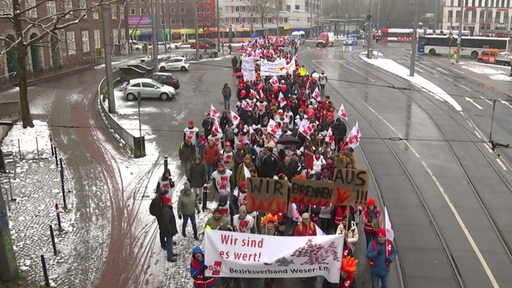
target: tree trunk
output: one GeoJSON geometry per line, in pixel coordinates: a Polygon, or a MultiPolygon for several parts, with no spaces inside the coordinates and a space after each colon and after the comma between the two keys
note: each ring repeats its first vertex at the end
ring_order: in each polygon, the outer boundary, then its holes
{"type": "Polygon", "coordinates": [[[18,78],[19,92],[19,105],[23,127],[24,128],[30,127],[33,128],[34,126],[30,111],[28,99],[28,94],[26,72],[26,62],[27,48],[24,44],[20,42],[16,47],[17,51],[18,78]]]}

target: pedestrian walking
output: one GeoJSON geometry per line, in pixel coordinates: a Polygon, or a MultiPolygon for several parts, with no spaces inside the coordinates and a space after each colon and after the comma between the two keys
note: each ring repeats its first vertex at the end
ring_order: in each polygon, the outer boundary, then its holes
{"type": "Polygon", "coordinates": [[[168,169],[165,169],[157,184],[155,192],[157,195],[164,196],[168,197],[172,199],[173,193],[173,189],[175,186],[175,184],[172,178],[170,169],[166,168],[168,169]]]}
{"type": "Polygon", "coordinates": [[[255,233],[255,221],[253,217],[249,215],[247,215],[247,211],[245,206],[240,206],[238,214],[233,216],[233,228],[235,232],[246,233],[255,233]]]}
{"type": "Polygon", "coordinates": [[[339,288],[355,288],[356,286],[355,275],[357,271],[357,268],[358,260],[350,256],[348,256],[342,259],[341,272],[341,279],[339,288]]]}
{"type": "MultiPolygon", "coordinates": [[[[189,167],[186,174],[187,180],[190,184],[191,190],[196,196],[198,203],[202,203],[202,191],[203,187],[206,183],[207,179],[207,171],[206,166],[200,157],[196,156],[194,160],[189,167]]],[[[205,201],[208,199],[204,199],[205,201]]]]}
{"type": "Polygon", "coordinates": [[[231,89],[230,88],[228,84],[229,83],[225,83],[222,89],[222,94],[224,102],[224,109],[226,110],[230,110],[230,99],[232,95],[231,89]]]}
{"type": "Polygon", "coordinates": [[[236,73],[236,69],[238,65],[238,59],[236,55],[234,55],[231,60],[232,68],[233,69],[233,73],[236,73]]]}
{"type": "Polygon", "coordinates": [[[230,56],[232,52],[232,46],[230,42],[227,47],[228,47],[229,53],[230,56]]]}
{"type": "Polygon", "coordinates": [[[388,288],[389,286],[389,276],[391,263],[395,260],[397,254],[396,249],[394,243],[390,240],[386,238],[386,230],[383,228],[379,228],[377,232],[377,239],[373,240],[367,247],[366,257],[368,260],[371,268],[371,272],[372,288],[379,288],[377,287],[388,288]],[[381,286],[378,285],[380,281],[381,286]]]}
{"type": "Polygon", "coordinates": [[[171,198],[167,197],[163,197],[163,204],[161,214],[161,220],[159,224],[160,231],[165,239],[165,244],[167,255],[167,262],[177,262],[176,254],[173,253],[173,236],[178,233],[177,229],[175,216],[173,211],[172,202],[171,198]]]}
{"type": "Polygon", "coordinates": [[[179,157],[181,165],[185,172],[187,171],[189,166],[192,162],[193,160],[196,156],[196,147],[192,144],[191,139],[186,138],[184,142],[181,143],[179,150],[179,157]]]}
{"type": "Polygon", "coordinates": [[[378,229],[384,227],[383,219],[381,211],[377,207],[375,198],[371,197],[368,197],[365,209],[364,208],[362,220],[364,224],[363,229],[365,233],[366,242],[366,246],[375,239],[378,229]]]}
{"type": "Polygon", "coordinates": [[[218,230],[223,226],[227,226],[231,227],[227,218],[223,217],[222,214],[221,210],[218,206],[213,212],[211,217],[207,219],[204,230],[218,230]]]}
{"type": "Polygon", "coordinates": [[[316,226],[314,222],[311,221],[309,213],[303,213],[302,216],[302,221],[296,226],[294,231],[293,236],[317,236],[316,226]]]}
{"type": "Polygon", "coordinates": [[[192,191],[189,182],[184,182],[184,186],[180,193],[178,200],[178,218],[181,220],[183,217],[182,228],[182,236],[186,238],[186,227],[190,219],[192,227],[195,240],[199,240],[197,230],[195,213],[197,210],[197,214],[200,214],[200,209],[197,201],[196,196],[192,191]]]}
{"type": "Polygon", "coordinates": [[[199,128],[198,128],[194,126],[194,122],[193,120],[189,120],[188,122],[188,126],[184,129],[183,141],[189,139],[193,145],[196,145],[199,131],[199,128]]]}
{"type": "Polygon", "coordinates": [[[159,230],[159,239],[161,246],[162,250],[166,250],[166,240],[163,231],[160,227],[162,227],[161,223],[162,221],[162,216],[163,200],[164,196],[160,194],[157,194],[152,200],[150,204],[149,210],[150,214],[156,218],[158,224],[159,230]]]}
{"type": "Polygon", "coordinates": [[[452,65],[457,62],[458,52],[458,50],[454,50],[451,60],[451,63],[452,65]]]}
{"type": "Polygon", "coordinates": [[[208,140],[208,145],[205,147],[204,152],[204,160],[207,166],[207,180],[210,181],[212,173],[214,172],[216,168],[220,158],[220,152],[218,148],[218,147],[213,140],[208,140]]]}
{"type": "Polygon", "coordinates": [[[205,271],[209,268],[204,262],[204,254],[202,250],[199,246],[195,246],[192,251],[192,257],[190,265],[190,273],[192,278],[194,282],[193,281],[194,288],[215,288],[215,278],[205,276],[205,271]]]}
{"type": "Polygon", "coordinates": [[[319,81],[320,89],[323,96],[325,93],[325,87],[328,80],[326,72],[323,70],[322,70],[319,76],[318,83],[319,81]]]}

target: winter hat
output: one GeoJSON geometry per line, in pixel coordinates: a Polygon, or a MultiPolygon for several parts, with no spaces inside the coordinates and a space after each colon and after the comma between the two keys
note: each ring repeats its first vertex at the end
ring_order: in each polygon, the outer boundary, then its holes
{"type": "Polygon", "coordinates": [[[377,237],[386,236],[386,230],[383,228],[379,228],[377,231],[377,237]]]}
{"type": "Polygon", "coordinates": [[[246,190],[247,188],[247,182],[245,181],[241,181],[239,184],[239,188],[243,190],[246,190]]]}
{"type": "Polygon", "coordinates": [[[375,198],[371,197],[368,197],[367,200],[366,205],[368,206],[372,205],[376,206],[376,202],[375,198]]]}
{"type": "Polygon", "coordinates": [[[228,146],[231,146],[231,144],[228,140],[225,144],[226,148],[228,146]]]}
{"type": "Polygon", "coordinates": [[[188,190],[192,187],[190,187],[190,183],[186,181],[185,181],[183,185],[183,188],[187,190],[188,190]]]}
{"type": "Polygon", "coordinates": [[[302,219],[309,219],[310,217],[309,213],[305,212],[307,213],[303,213],[302,215],[302,219]]]}
{"type": "Polygon", "coordinates": [[[220,163],[217,164],[217,169],[221,169],[222,168],[223,169],[224,168],[224,164],[220,163]]]}
{"type": "Polygon", "coordinates": [[[226,205],[228,201],[228,199],[226,195],[221,195],[219,198],[219,205],[222,206],[226,205]]]}
{"type": "Polygon", "coordinates": [[[168,197],[164,197],[163,200],[163,204],[166,205],[170,205],[168,204],[172,202],[172,199],[168,197]]]}
{"type": "Polygon", "coordinates": [[[247,213],[247,209],[246,209],[245,205],[242,205],[241,207],[240,205],[239,212],[243,212],[247,213]]]}
{"type": "Polygon", "coordinates": [[[193,120],[189,120],[188,123],[189,126],[193,126],[194,125],[194,121],[193,120]]]}

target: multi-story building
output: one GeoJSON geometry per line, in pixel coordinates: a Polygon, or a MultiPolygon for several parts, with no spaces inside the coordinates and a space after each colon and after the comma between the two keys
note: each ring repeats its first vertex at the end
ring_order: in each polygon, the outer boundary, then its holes
{"type": "Polygon", "coordinates": [[[462,31],[470,31],[471,35],[494,36],[501,37],[505,36],[508,37],[512,36],[512,0],[444,0],[443,11],[442,30],[459,30],[461,19],[461,4],[462,6],[462,31]]]}
{"type": "MultiPolygon", "coordinates": [[[[49,34],[30,46],[26,58],[26,69],[29,74],[86,64],[97,63],[102,54],[102,50],[105,46],[103,38],[101,12],[98,8],[86,16],[77,23],[60,30],[56,30],[54,35],[49,34]]],[[[86,7],[88,2],[84,0],[68,0],[63,2],[49,1],[42,5],[37,5],[35,0],[21,1],[25,5],[24,9],[35,7],[26,11],[21,17],[33,22],[47,23],[54,20],[40,20],[44,19],[56,19],[54,15],[68,11],[76,11],[69,14],[59,23],[72,21],[78,19],[80,15],[72,14],[86,7]]],[[[112,52],[120,52],[127,47],[125,39],[124,27],[125,19],[122,4],[112,4],[109,14],[111,37],[112,43],[106,47],[114,47],[112,52]]],[[[0,47],[0,81],[6,81],[14,76],[18,69],[16,57],[16,49],[5,50],[11,45],[6,41],[2,41],[0,47]]],[[[27,21],[21,21],[24,30],[23,37],[25,42],[45,34],[44,28],[39,25],[28,26],[27,21]]],[[[0,22],[0,37],[5,39],[16,40],[13,23],[4,17],[0,22]]],[[[0,7],[0,14],[11,15],[13,9],[9,7],[0,7]]]]}

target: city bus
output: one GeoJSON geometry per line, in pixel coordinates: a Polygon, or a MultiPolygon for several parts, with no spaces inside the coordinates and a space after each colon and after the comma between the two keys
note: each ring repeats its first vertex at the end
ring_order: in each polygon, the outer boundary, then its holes
{"type": "MultiPolygon", "coordinates": [[[[458,51],[459,56],[469,56],[476,59],[482,51],[493,48],[509,52],[511,52],[512,46],[512,39],[510,38],[482,37],[468,36],[466,38],[464,35],[461,39],[461,51],[458,51]]],[[[427,53],[431,55],[450,55],[457,47],[457,36],[426,35],[419,37],[418,48],[418,53],[427,53]]]]}
{"type": "MultiPolygon", "coordinates": [[[[381,41],[396,42],[408,42],[412,41],[413,37],[414,30],[411,28],[382,28],[380,34],[381,32],[381,41]]],[[[439,30],[425,29],[417,28],[416,33],[417,37],[420,37],[424,35],[449,35],[449,33],[458,34],[458,31],[439,30]]],[[[470,31],[462,31],[462,36],[470,36],[470,31]]]]}

